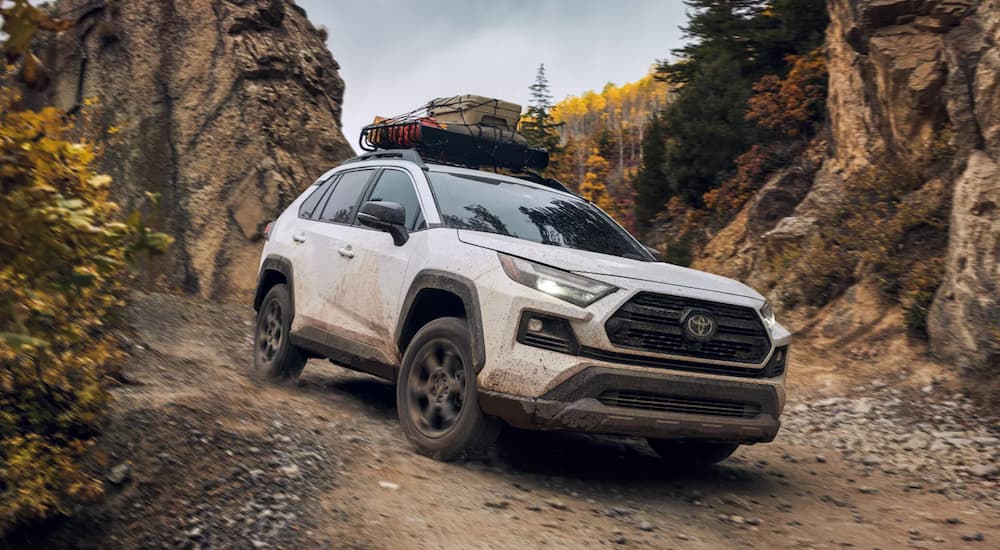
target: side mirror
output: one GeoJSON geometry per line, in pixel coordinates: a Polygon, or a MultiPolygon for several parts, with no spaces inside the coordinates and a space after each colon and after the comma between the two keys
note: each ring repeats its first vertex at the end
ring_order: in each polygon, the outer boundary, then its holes
{"type": "Polygon", "coordinates": [[[385,201],[370,201],[363,204],[357,216],[359,222],[363,225],[376,229],[387,232],[391,235],[396,246],[401,246],[408,241],[408,232],[405,227],[406,212],[404,207],[397,203],[385,201]]]}
{"type": "Polygon", "coordinates": [[[658,262],[663,260],[661,252],[657,249],[651,246],[643,245],[646,251],[650,253],[658,262]]]}

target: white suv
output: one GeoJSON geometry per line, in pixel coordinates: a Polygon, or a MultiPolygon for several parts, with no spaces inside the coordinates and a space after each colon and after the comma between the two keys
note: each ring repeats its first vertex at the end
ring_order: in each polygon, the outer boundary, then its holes
{"type": "Polygon", "coordinates": [[[570,430],[646,437],[656,452],[679,465],[709,464],[727,458],[739,444],[772,441],[785,400],[785,371],[790,337],[761,295],[737,281],[661,262],[600,209],[548,179],[527,180],[481,171],[425,163],[412,149],[365,153],[326,173],[268,227],[254,303],[257,316],[254,344],[255,367],[281,380],[297,378],[308,358],[319,357],[396,382],[397,409],[402,429],[421,452],[440,459],[455,458],[490,444],[502,422],[521,428],[570,430]]]}

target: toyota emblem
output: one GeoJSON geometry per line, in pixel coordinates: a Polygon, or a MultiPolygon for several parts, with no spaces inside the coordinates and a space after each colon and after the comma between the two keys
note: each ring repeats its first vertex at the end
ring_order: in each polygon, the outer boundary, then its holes
{"type": "Polygon", "coordinates": [[[691,311],[686,317],[684,324],[684,328],[687,335],[690,339],[699,340],[709,340],[714,334],[717,328],[717,322],[708,312],[700,311],[691,311]]]}

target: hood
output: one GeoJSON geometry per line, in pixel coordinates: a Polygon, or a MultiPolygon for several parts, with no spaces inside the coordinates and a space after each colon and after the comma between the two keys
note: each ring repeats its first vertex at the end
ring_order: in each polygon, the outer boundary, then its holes
{"type": "Polygon", "coordinates": [[[464,243],[489,249],[579,274],[615,277],[673,285],[728,294],[763,301],[763,297],[751,288],[735,280],[662,262],[646,262],[580,250],[542,244],[506,236],[458,229],[458,239],[464,243]]]}

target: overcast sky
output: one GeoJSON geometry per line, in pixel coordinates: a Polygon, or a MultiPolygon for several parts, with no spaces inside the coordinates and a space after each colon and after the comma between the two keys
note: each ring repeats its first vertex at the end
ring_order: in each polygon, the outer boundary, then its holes
{"type": "Polygon", "coordinates": [[[679,45],[686,12],[680,0],[298,0],[316,26],[325,25],[329,31],[328,46],[341,67],[340,73],[346,84],[343,117],[344,135],[357,150],[358,131],[376,116],[394,116],[418,107],[433,98],[471,93],[508,100],[525,106],[538,64],[544,62],[555,100],[612,83],[620,84],[641,78],[656,59],[669,57],[669,51],[679,45]]]}

